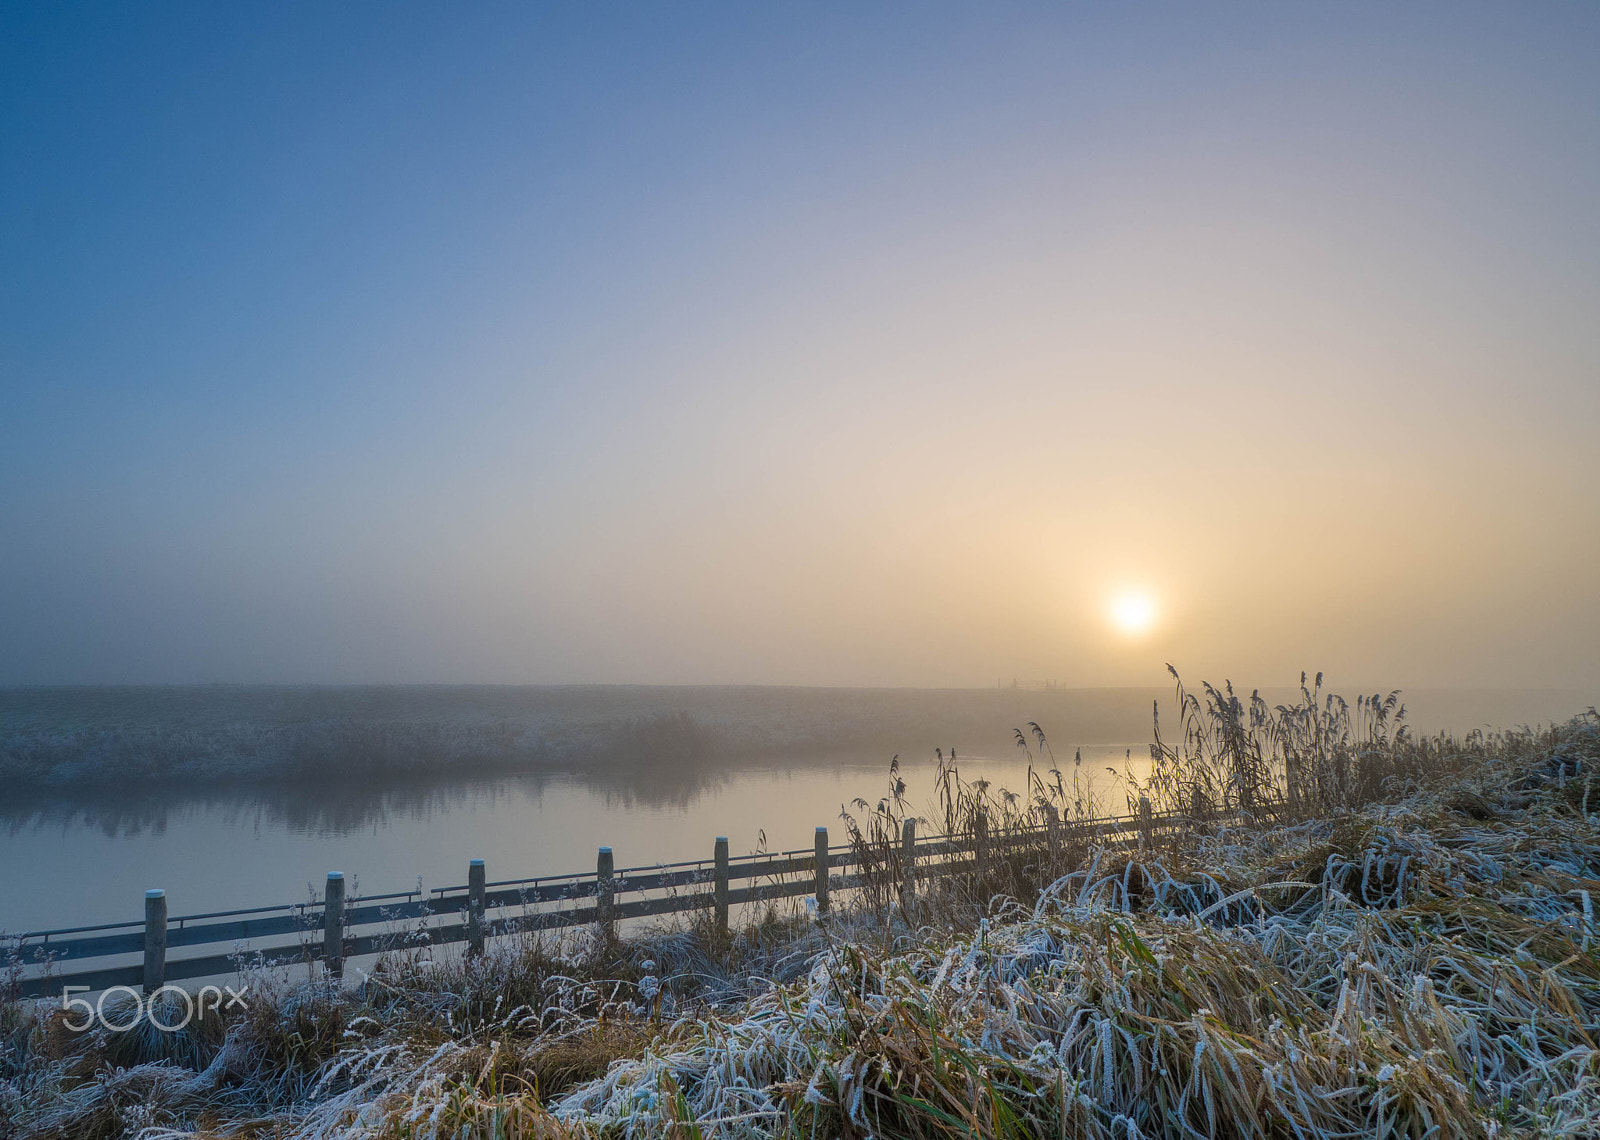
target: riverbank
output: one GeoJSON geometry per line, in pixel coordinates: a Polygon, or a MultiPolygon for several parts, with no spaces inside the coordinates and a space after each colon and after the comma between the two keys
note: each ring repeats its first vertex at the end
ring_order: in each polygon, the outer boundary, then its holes
{"type": "MultiPolygon", "coordinates": [[[[1317,700],[1256,727],[1245,704],[1210,692],[1187,704],[1147,790],[1163,806],[1195,806],[1193,825],[1159,847],[1026,853],[981,884],[958,876],[923,886],[908,924],[891,874],[822,926],[800,912],[765,911],[730,937],[696,924],[622,942],[509,940],[471,963],[395,955],[358,988],[338,990],[292,977],[258,978],[248,1010],[209,1017],[181,1032],[69,1033],[57,1013],[7,1006],[2,1118],[25,1137],[262,1133],[311,1137],[736,1136],[1180,1136],[1179,1120],[1199,1134],[1326,1137],[1343,1134],[1588,1135],[1600,1125],[1600,969],[1593,901],[1600,885],[1600,719],[1588,714],[1553,730],[1418,741],[1395,731],[1382,706],[1323,713],[1317,700]],[[1255,824],[1223,827],[1241,794],[1255,802],[1255,824]],[[1274,806],[1290,761],[1300,811],[1274,806]]],[[[1031,803],[955,782],[940,791],[948,825],[959,831],[979,811],[997,828],[1031,803]]],[[[908,809],[890,799],[856,809],[860,843],[873,846],[908,809]]]]}
{"type": "MultiPolygon", "coordinates": [[[[1153,701],[1168,707],[1169,691],[1161,688],[920,690],[738,686],[201,686],[0,688],[0,793],[7,799],[140,793],[203,794],[210,790],[326,786],[383,790],[415,783],[518,773],[574,773],[631,786],[702,780],[757,764],[781,765],[844,757],[920,756],[955,748],[965,755],[1007,755],[1014,726],[1043,724],[1064,750],[1147,739],[1153,701]]],[[[1409,721],[1420,732],[1462,734],[1476,727],[1548,723],[1600,698],[1600,692],[1507,689],[1408,691],[1409,721]]],[[[1297,691],[1266,689],[1268,704],[1294,703],[1297,691]]]]}

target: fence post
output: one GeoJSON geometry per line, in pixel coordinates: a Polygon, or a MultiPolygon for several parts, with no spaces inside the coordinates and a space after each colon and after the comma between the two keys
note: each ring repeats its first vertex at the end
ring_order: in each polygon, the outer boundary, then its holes
{"type": "Polygon", "coordinates": [[[1285,769],[1287,800],[1287,805],[1291,815],[1298,816],[1300,806],[1299,769],[1298,757],[1291,751],[1285,758],[1285,769]]]}
{"type": "Polygon", "coordinates": [[[614,865],[612,847],[602,846],[598,850],[597,869],[596,919],[602,936],[609,938],[611,934],[615,908],[615,892],[614,865]]]}
{"type": "Polygon", "coordinates": [[[983,896],[986,887],[988,856],[988,823],[986,811],[980,809],[977,813],[975,819],[974,850],[975,878],[978,894],[983,896]]]}
{"type": "Polygon", "coordinates": [[[914,922],[916,907],[915,836],[915,819],[908,818],[903,821],[902,832],[901,870],[902,876],[902,911],[908,924],[914,922]]]}
{"type": "Polygon", "coordinates": [[[345,884],[343,872],[331,870],[327,876],[325,891],[324,912],[324,963],[329,976],[336,979],[342,977],[343,963],[343,925],[345,901],[345,884]]]}
{"type": "Polygon", "coordinates": [[[818,826],[815,831],[815,895],[819,917],[828,914],[830,909],[829,888],[829,851],[828,832],[826,827],[818,826]]]}
{"type": "Polygon", "coordinates": [[[714,900],[716,929],[719,934],[727,934],[729,927],[729,883],[730,879],[729,856],[729,842],[727,838],[720,836],[715,838],[714,849],[714,900]]]}
{"type": "Polygon", "coordinates": [[[1151,803],[1147,795],[1140,795],[1138,803],[1139,819],[1138,823],[1141,849],[1153,848],[1153,815],[1151,803]]]}
{"type": "Polygon", "coordinates": [[[164,889],[153,889],[145,891],[145,921],[144,944],[143,987],[145,994],[153,993],[164,985],[167,938],[167,904],[164,889]]]}
{"type": "Polygon", "coordinates": [[[483,954],[485,938],[484,923],[486,887],[486,867],[483,859],[471,859],[469,863],[468,888],[468,911],[467,918],[469,953],[475,956],[483,954]]]}
{"type": "Polygon", "coordinates": [[[1059,866],[1061,850],[1060,822],[1057,807],[1053,804],[1047,804],[1044,808],[1048,850],[1052,873],[1056,872],[1059,866]]]}

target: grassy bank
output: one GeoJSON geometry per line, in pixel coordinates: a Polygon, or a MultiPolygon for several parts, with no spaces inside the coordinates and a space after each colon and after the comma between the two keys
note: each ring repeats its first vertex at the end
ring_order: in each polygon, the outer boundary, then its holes
{"type": "MultiPolygon", "coordinates": [[[[1343,704],[1308,688],[1299,705],[1274,708],[1213,689],[1179,692],[1176,719],[1159,725],[1153,776],[1126,792],[1187,813],[1186,825],[1146,850],[1039,842],[973,874],[929,877],[907,922],[891,844],[917,793],[892,780],[884,799],[852,807],[855,841],[878,856],[875,882],[820,927],[801,913],[765,912],[731,937],[697,925],[615,941],[503,941],[478,961],[429,964],[414,954],[392,956],[358,990],[258,977],[250,1008],[175,1033],[70,1033],[57,1012],[7,1005],[0,1121],[23,1137],[203,1134],[317,1137],[762,1136],[846,1137],[1095,1136],[1595,1135],[1600,1129],[1600,967],[1594,915],[1600,859],[1600,720],[1591,713],[1549,731],[1412,740],[1388,697],[1343,704]]],[[[1038,775],[1015,794],[964,782],[953,764],[922,813],[932,830],[1022,830],[1046,804],[1073,819],[1124,807],[1090,801],[1040,731],[1021,731],[1038,775]]]]}

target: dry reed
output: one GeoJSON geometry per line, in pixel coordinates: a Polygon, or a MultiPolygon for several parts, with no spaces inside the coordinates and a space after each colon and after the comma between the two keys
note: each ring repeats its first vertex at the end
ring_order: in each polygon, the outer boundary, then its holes
{"type": "Polygon", "coordinates": [[[993,857],[918,884],[915,924],[907,924],[895,843],[910,809],[896,767],[888,795],[848,812],[867,875],[852,904],[821,926],[778,912],[720,942],[700,928],[667,930],[619,943],[504,941],[481,960],[425,966],[418,956],[392,956],[360,991],[292,986],[183,1046],[64,1034],[55,1018],[21,1005],[6,1006],[0,1120],[19,1137],[258,1135],[305,1138],[738,1137],[1269,1137],[1594,1135],[1600,1132],[1600,968],[1593,900],[1600,887],[1600,716],[1591,713],[1549,731],[1412,740],[1393,696],[1344,704],[1308,686],[1298,707],[1274,709],[1207,686],[1198,698],[1179,688],[1178,735],[1156,740],[1149,779],[1125,785],[1182,821],[1145,849],[1093,840],[1105,810],[1054,763],[1042,730],[1018,734],[1040,771],[1017,796],[962,779],[953,756],[946,760],[931,818],[951,834],[993,841],[993,857]]]}

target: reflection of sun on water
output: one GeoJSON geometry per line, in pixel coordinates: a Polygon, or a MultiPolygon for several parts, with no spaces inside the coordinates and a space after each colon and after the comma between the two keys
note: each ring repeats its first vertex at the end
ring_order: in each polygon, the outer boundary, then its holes
{"type": "Polygon", "coordinates": [[[1148,595],[1134,592],[1126,592],[1116,597],[1111,604],[1110,615],[1113,622],[1122,632],[1131,635],[1139,634],[1148,630],[1154,622],[1156,614],[1154,602],[1148,595]]]}

